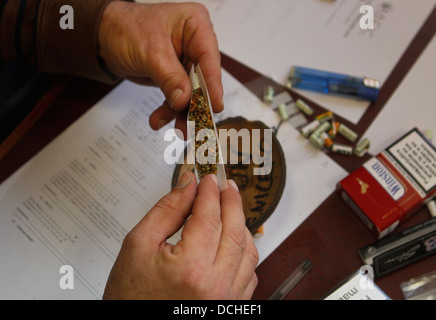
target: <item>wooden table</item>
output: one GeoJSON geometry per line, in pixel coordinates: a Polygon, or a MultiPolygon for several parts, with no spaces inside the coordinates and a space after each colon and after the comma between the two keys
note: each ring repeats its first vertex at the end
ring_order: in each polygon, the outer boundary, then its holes
{"type": "MultiPolygon", "coordinates": [[[[356,250],[375,241],[373,237],[332,189],[331,195],[257,268],[259,283],[254,295],[253,299],[267,299],[289,274],[305,259],[309,259],[313,265],[312,269],[290,293],[285,299],[319,299],[363,265],[356,250]]],[[[84,79],[61,76],[56,84],[35,107],[33,111],[0,147],[0,182],[4,180],[57,136],[114,87],[84,79]]],[[[353,124],[344,119],[339,119],[360,135],[364,133],[381,110],[426,46],[436,31],[436,8],[414,39],[384,84],[376,103],[370,106],[357,124],[353,124]]],[[[376,280],[376,284],[392,299],[404,299],[400,287],[400,283],[428,272],[436,270],[436,254],[376,280]]],[[[264,87],[269,84],[274,85],[277,91],[286,89],[225,55],[222,55],[222,66],[260,98],[264,87]]],[[[330,153],[328,154],[349,173],[361,165],[370,155],[363,158],[338,156],[330,153]]],[[[396,232],[429,219],[428,209],[423,208],[398,228],[396,232]]],[[[324,110],[321,106],[313,105],[317,113],[324,110]]],[[[295,93],[291,93],[294,99],[299,98],[295,93]]]]}

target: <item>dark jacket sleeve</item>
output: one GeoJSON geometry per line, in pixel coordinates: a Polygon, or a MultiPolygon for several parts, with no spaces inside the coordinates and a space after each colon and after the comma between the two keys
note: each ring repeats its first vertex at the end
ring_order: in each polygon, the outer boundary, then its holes
{"type": "Polygon", "coordinates": [[[107,70],[98,55],[98,30],[104,10],[111,0],[0,0],[0,58],[4,61],[13,61],[32,65],[36,64],[41,71],[49,73],[62,73],[80,76],[104,82],[114,82],[118,79],[107,70]],[[74,29],[62,29],[59,21],[67,13],[61,13],[60,8],[66,4],[73,9],[73,23],[74,29]]]}

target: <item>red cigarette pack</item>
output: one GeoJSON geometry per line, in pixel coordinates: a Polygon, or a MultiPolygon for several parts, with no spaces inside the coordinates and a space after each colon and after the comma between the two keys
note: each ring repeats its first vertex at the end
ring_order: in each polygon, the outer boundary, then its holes
{"type": "Polygon", "coordinates": [[[417,128],[414,128],[383,151],[368,161],[337,184],[337,190],[344,201],[350,206],[352,210],[364,223],[377,238],[381,238],[393,231],[398,225],[432,199],[436,194],[436,149],[417,128]]]}

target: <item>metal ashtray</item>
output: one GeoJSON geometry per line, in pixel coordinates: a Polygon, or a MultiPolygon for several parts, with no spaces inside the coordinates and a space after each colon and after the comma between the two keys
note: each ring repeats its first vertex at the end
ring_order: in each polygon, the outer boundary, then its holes
{"type": "MultiPolygon", "coordinates": [[[[242,199],[247,227],[253,235],[267,220],[272,215],[280,200],[286,183],[286,165],[283,151],[275,135],[270,128],[260,121],[248,121],[242,117],[224,119],[216,125],[221,139],[221,132],[227,133],[227,150],[222,150],[225,163],[225,168],[227,179],[233,179],[238,186],[242,199]]],[[[174,187],[182,174],[188,170],[194,171],[194,164],[186,164],[187,153],[186,151],[184,164],[178,164],[173,174],[172,185],[174,187]]]]}

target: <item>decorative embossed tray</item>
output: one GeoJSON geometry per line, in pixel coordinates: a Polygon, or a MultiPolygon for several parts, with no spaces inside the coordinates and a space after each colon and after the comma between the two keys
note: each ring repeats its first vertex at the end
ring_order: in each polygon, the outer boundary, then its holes
{"type": "MultiPolygon", "coordinates": [[[[283,151],[275,135],[270,128],[260,121],[249,121],[241,117],[225,119],[217,124],[221,141],[223,131],[227,136],[226,150],[222,150],[224,159],[227,179],[233,179],[239,188],[243,203],[247,227],[253,235],[257,229],[262,226],[274,211],[282,195],[286,180],[286,165],[283,151]]],[[[172,178],[172,186],[175,186],[180,176],[187,170],[194,170],[194,164],[187,164],[185,151],[185,163],[177,165],[172,178]]]]}

